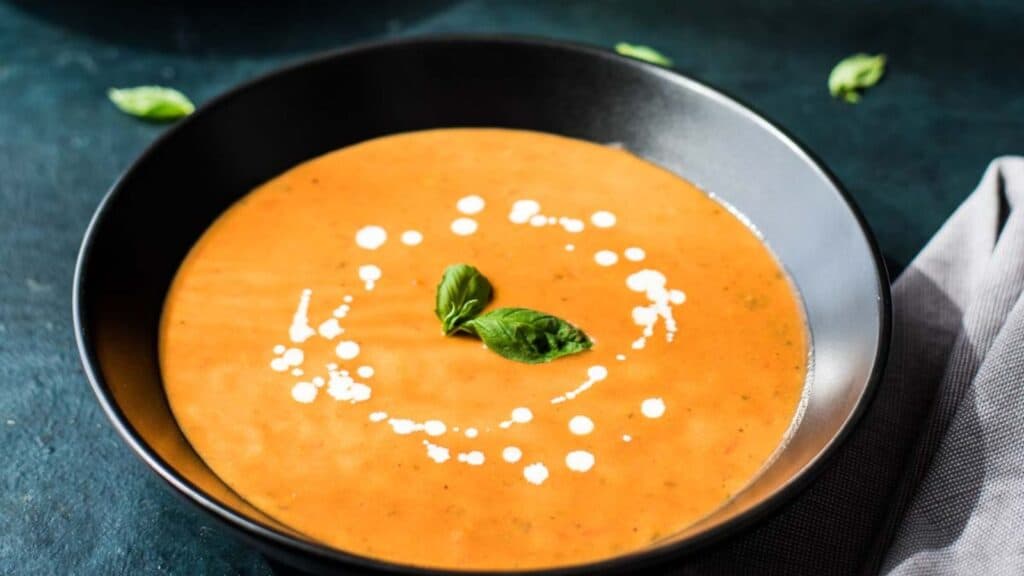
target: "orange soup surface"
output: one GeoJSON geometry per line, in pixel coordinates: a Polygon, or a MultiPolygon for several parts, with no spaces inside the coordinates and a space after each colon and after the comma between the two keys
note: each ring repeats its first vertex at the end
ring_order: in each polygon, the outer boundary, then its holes
{"type": "Polygon", "coordinates": [[[533,568],[582,563],[641,549],[706,517],[749,483],[777,449],[794,420],[804,385],[808,344],[799,301],[781,267],[759,238],[723,206],[675,175],[619,149],[541,133],[494,129],[444,129],[388,136],[338,150],[297,166],[254,190],[226,212],[196,244],[179,271],[165,304],[160,340],[161,365],[170,406],[187,438],[211,469],[249,503],[313,540],[364,556],[420,566],[472,569],[533,568]],[[474,265],[494,286],[494,301],[486,308],[523,307],[552,314],[582,329],[594,342],[590,350],[536,365],[510,361],[468,336],[446,337],[434,312],[436,287],[446,266],[457,263],[474,265]]]}

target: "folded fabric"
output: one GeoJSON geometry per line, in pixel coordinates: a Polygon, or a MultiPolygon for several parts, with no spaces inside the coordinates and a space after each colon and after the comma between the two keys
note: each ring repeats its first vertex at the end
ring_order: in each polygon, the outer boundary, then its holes
{"type": "Polygon", "coordinates": [[[1024,574],[1024,299],[1024,158],[1006,157],[993,161],[976,189],[893,285],[893,337],[886,373],[874,400],[860,424],[813,484],[772,518],[735,537],[703,551],[672,570],[678,574],[894,574],[1024,574]]]}

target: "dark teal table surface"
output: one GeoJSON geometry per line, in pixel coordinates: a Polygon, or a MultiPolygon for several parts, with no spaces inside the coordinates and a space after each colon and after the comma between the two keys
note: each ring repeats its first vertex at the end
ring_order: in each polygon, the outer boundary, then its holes
{"type": "Polygon", "coordinates": [[[546,2],[395,0],[371,2],[145,2],[122,0],[28,0],[12,4],[0,0],[0,574],[270,574],[263,559],[177,499],[123,445],[102,415],[80,370],[71,333],[70,284],[78,243],[94,207],[115,177],[164,129],[119,115],[105,99],[106,87],[158,82],[179,87],[200,103],[248,78],[306,54],[367,39],[457,31],[525,33],[607,45],[622,40],[654,45],[675,60],[678,69],[737,95],[786,128],[826,163],[860,203],[894,268],[905,264],[973,187],[990,158],[1024,151],[1024,1],[877,1],[681,2],[563,0],[546,2]],[[889,76],[856,107],[829,99],[824,81],[835,60],[855,51],[886,52],[890,58],[889,76]]]}

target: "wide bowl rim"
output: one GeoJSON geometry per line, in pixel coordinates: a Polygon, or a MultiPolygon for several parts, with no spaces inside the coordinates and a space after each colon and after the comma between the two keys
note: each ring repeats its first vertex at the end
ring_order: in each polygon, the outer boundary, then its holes
{"type": "Polygon", "coordinates": [[[744,529],[775,510],[802,490],[819,472],[849,436],[875,396],[887,361],[891,334],[892,310],[889,277],[885,261],[874,235],[852,197],[822,161],[786,131],[751,106],[720,89],[676,71],[623,56],[602,47],[575,42],[522,35],[494,34],[446,34],[385,39],[326,50],[269,70],[239,84],[199,106],[194,113],[162,132],[118,177],[100,201],[84,233],[75,267],[72,288],[72,314],[76,345],[85,374],[98,401],[119,436],[145,464],[183,498],[235,530],[244,539],[291,552],[315,557],[318,561],[390,573],[416,575],[450,573],[558,575],[604,573],[625,569],[634,569],[679,557],[744,529]],[[632,66],[649,74],[662,75],[673,82],[699,92],[736,111],[766,129],[826,179],[852,214],[871,254],[876,273],[879,328],[873,364],[863,392],[833,438],[805,466],[766,499],[725,522],[676,542],[584,564],[524,570],[475,570],[443,569],[397,563],[360,555],[297,538],[264,523],[246,517],[222,503],[179,474],[141,436],[119,408],[100,370],[88,325],[83,300],[88,280],[86,270],[93,255],[96,236],[114,199],[123,192],[126,179],[178,132],[241,94],[293,72],[334,60],[380,49],[438,44],[481,44],[538,47],[590,56],[632,66]]]}

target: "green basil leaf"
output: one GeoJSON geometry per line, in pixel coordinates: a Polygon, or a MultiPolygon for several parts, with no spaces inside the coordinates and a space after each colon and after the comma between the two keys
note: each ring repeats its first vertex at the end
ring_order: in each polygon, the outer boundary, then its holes
{"type": "Polygon", "coordinates": [[[466,264],[455,264],[447,267],[437,288],[436,295],[435,313],[442,323],[444,334],[450,334],[467,321],[478,315],[492,300],[492,287],[488,280],[475,268],[466,264]]]}
{"type": "Polygon", "coordinates": [[[622,55],[666,67],[671,67],[673,63],[672,60],[663,55],[656,50],[650,47],[642,45],[635,45],[623,42],[621,42],[615,45],[615,50],[622,55]]]}
{"type": "Polygon", "coordinates": [[[522,308],[499,308],[470,320],[461,326],[459,330],[478,336],[491,350],[508,359],[529,364],[549,362],[561,357],[581,352],[591,348],[592,343],[585,333],[563,320],[544,313],[522,308]]]}
{"type": "Polygon", "coordinates": [[[885,73],[886,63],[886,58],[885,54],[872,55],[860,53],[848,57],[842,60],[834,67],[829,76],[828,81],[829,91],[833,97],[844,99],[847,103],[855,103],[859,101],[861,96],[860,92],[877,84],[885,73]]]}
{"type": "Polygon", "coordinates": [[[195,108],[194,104],[183,94],[175,89],[157,86],[139,86],[139,87],[119,89],[113,88],[108,90],[108,98],[123,112],[130,115],[149,120],[164,121],[177,119],[191,114],[195,108]]]}

